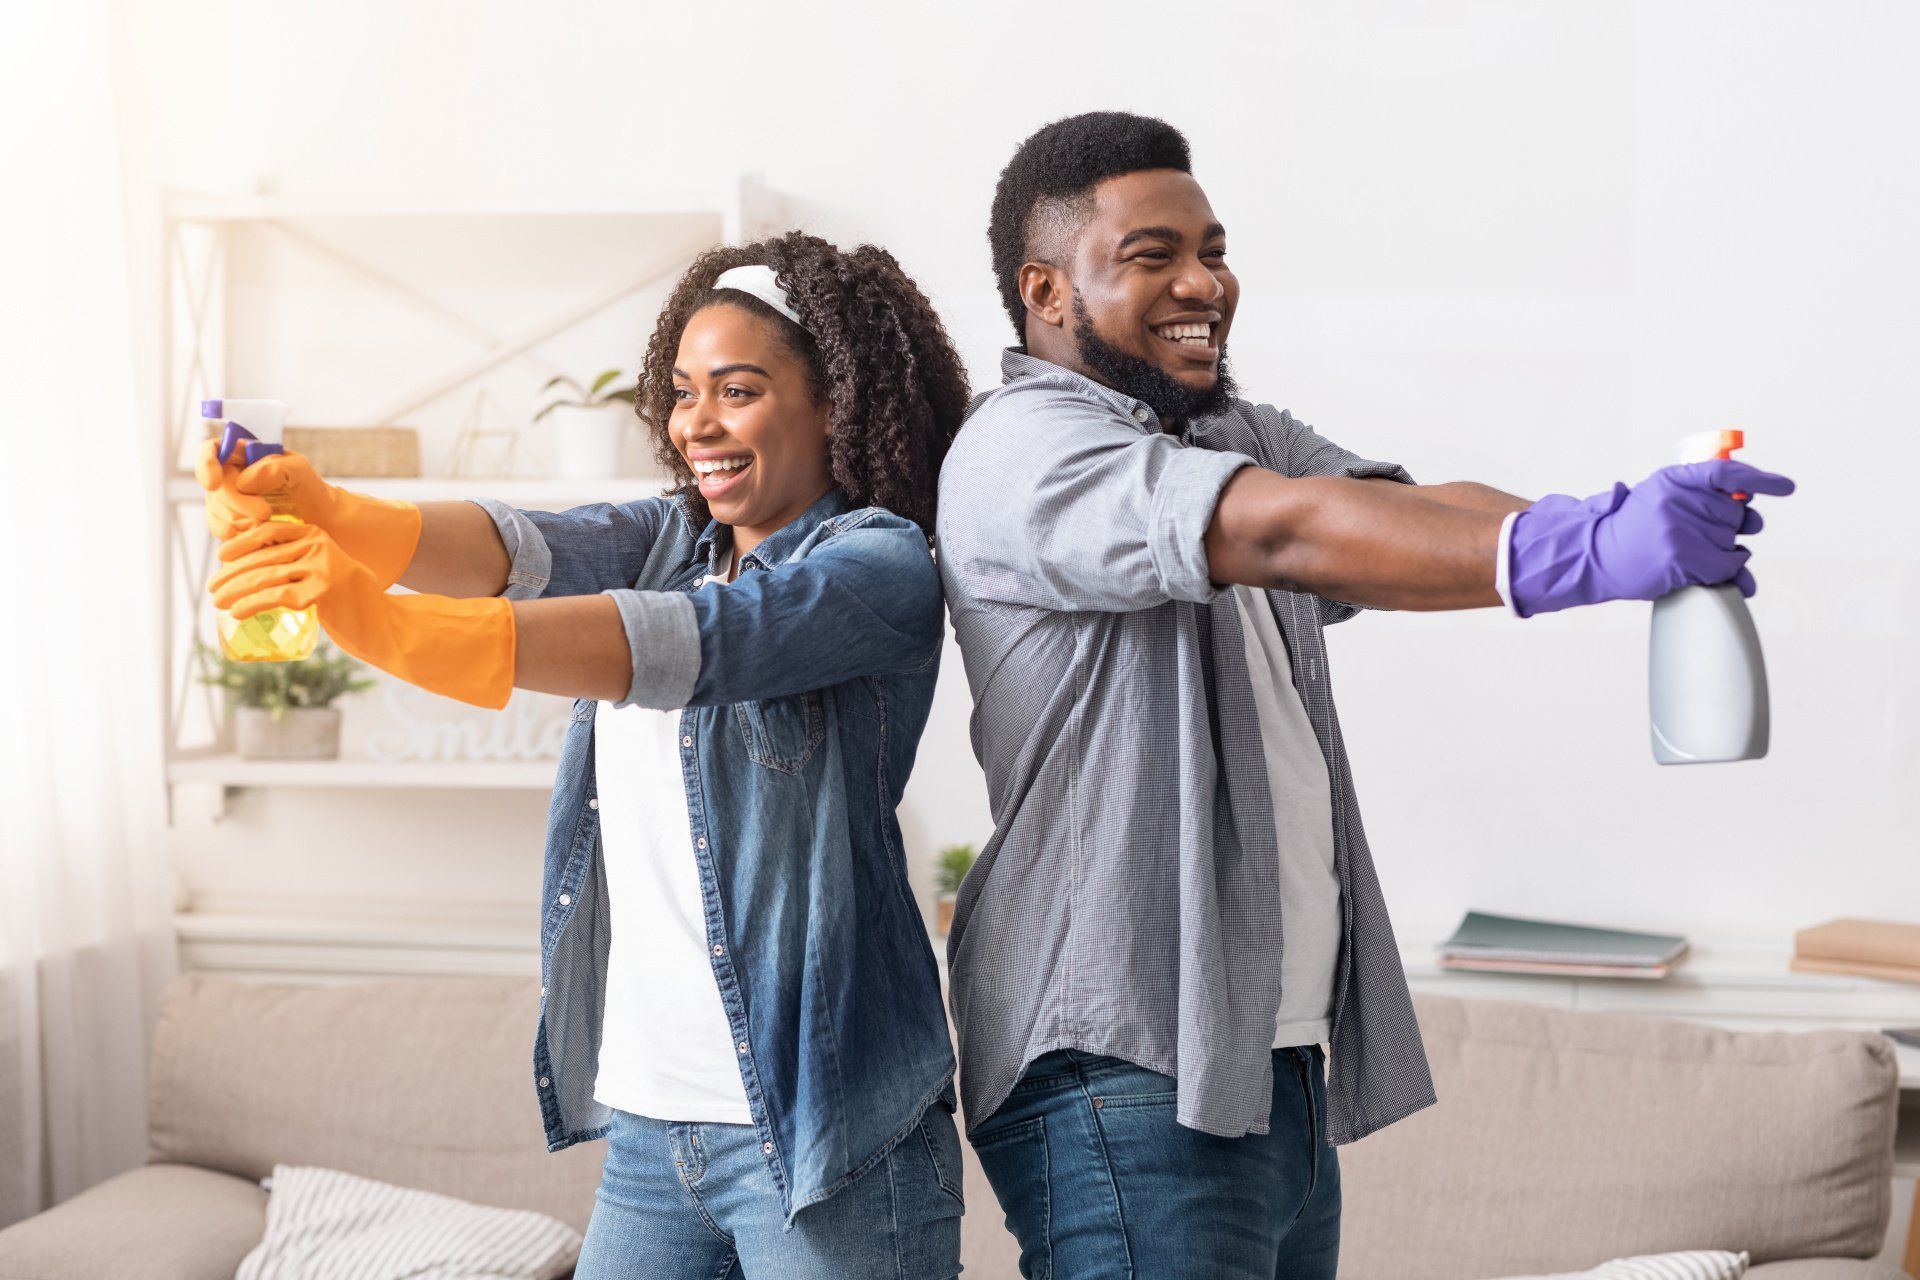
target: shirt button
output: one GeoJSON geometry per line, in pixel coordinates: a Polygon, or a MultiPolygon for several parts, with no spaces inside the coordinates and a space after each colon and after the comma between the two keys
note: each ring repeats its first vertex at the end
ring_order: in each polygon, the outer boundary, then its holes
{"type": "Polygon", "coordinates": [[[558,899],[559,905],[564,906],[570,905],[571,901],[570,895],[566,894],[561,894],[558,899]]]}
{"type": "Polygon", "coordinates": [[[539,1087],[543,1089],[550,1087],[550,1078],[542,1076],[538,1081],[539,1087]]]}
{"type": "Polygon", "coordinates": [[[1150,409],[1144,405],[1134,408],[1133,415],[1138,422],[1145,423],[1150,420],[1152,415],[1150,409]]]}
{"type": "Polygon", "coordinates": [[[725,950],[724,946],[719,944],[714,944],[712,948],[712,954],[716,957],[722,956],[725,950]]]}
{"type": "Polygon", "coordinates": [[[707,849],[707,841],[705,837],[699,837],[696,841],[697,847],[702,850],[707,849]]]}
{"type": "Polygon", "coordinates": [[[589,809],[596,810],[598,809],[598,802],[597,798],[590,798],[588,801],[588,805],[589,809]]]}
{"type": "Polygon", "coordinates": [[[748,1043],[743,1040],[736,1045],[737,1053],[744,1056],[748,1051],[748,1043]]]}
{"type": "Polygon", "coordinates": [[[773,1153],[774,1147],[770,1140],[762,1143],[763,1154],[770,1155],[773,1153]]]}
{"type": "Polygon", "coordinates": [[[683,736],[681,742],[683,747],[689,747],[694,743],[690,735],[688,736],[683,736]]]}

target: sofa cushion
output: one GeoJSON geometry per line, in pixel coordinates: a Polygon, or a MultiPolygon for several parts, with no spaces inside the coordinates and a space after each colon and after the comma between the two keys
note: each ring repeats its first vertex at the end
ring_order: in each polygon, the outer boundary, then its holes
{"type": "Polygon", "coordinates": [[[593,1207],[605,1143],[587,1143],[548,1155],[532,1075],[532,1044],[538,1009],[538,981],[513,978],[404,979],[323,987],[276,986],[190,974],[174,981],[164,999],[154,1047],[149,1108],[150,1158],[192,1164],[254,1180],[266,1177],[277,1163],[326,1167],[487,1205],[541,1211],[583,1231],[593,1207]]]}
{"type": "Polygon", "coordinates": [[[1509,1277],[1504,1280],[1740,1280],[1749,1270],[1749,1259],[1744,1252],[1716,1251],[1680,1251],[1654,1255],[1642,1255],[1612,1259],[1587,1270],[1560,1273],[1550,1276],[1509,1277]]]}
{"type": "Polygon", "coordinates": [[[183,1165],[157,1164],[129,1171],[99,1184],[42,1213],[0,1231],[0,1276],[10,1280],[102,1280],[106,1277],[139,1277],[143,1280],[231,1280],[239,1261],[262,1239],[267,1194],[253,1181],[183,1165]]]}
{"type": "Polygon", "coordinates": [[[1748,1270],[1745,1280],[1911,1280],[1908,1274],[1890,1261],[1830,1258],[1783,1261],[1753,1267],[1748,1270]]]}
{"type": "Polygon", "coordinates": [[[478,1276],[493,1280],[552,1280],[572,1268],[582,1242],[580,1234],[552,1217],[530,1211],[487,1207],[434,1193],[398,1187],[338,1171],[281,1165],[273,1172],[264,1239],[242,1262],[233,1280],[259,1280],[352,1275],[357,1280],[457,1280],[478,1276]]]}
{"type": "Polygon", "coordinates": [[[1870,1258],[1879,1251],[1889,1221],[1897,1068],[1889,1042],[1864,1031],[1734,1032],[1677,1021],[1427,994],[1415,998],[1439,1103],[1339,1151],[1344,1198],[1342,1280],[1445,1280],[1582,1269],[1609,1257],[1692,1249],[1747,1250],[1754,1262],[1827,1257],[1870,1258]]]}

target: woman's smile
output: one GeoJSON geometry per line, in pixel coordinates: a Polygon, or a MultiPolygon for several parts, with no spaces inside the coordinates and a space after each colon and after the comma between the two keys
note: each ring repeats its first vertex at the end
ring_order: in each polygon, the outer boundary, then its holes
{"type": "Polygon", "coordinates": [[[689,450],[687,454],[688,465],[695,474],[700,492],[710,503],[735,489],[746,471],[754,465],[754,455],[749,452],[710,450],[689,450]]]}

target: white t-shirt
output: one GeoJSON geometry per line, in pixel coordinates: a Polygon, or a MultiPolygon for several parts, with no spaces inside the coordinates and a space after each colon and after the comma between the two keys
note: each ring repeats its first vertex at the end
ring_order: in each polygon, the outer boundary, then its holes
{"type": "Polygon", "coordinates": [[[1324,758],[1304,706],[1291,682],[1291,662],[1284,640],[1264,593],[1246,586],[1232,587],[1239,610],[1273,804],[1278,851],[1282,925],[1281,999],[1272,1046],[1277,1048],[1330,1041],[1333,988],[1343,929],[1339,879],[1335,868],[1331,790],[1324,758]]]}
{"type": "Polygon", "coordinates": [[[594,1096],[601,1104],[662,1121],[752,1124],[733,1038],[712,968],[678,744],[680,713],[600,703],[595,716],[596,787],[611,928],[603,1033],[594,1096]]]}

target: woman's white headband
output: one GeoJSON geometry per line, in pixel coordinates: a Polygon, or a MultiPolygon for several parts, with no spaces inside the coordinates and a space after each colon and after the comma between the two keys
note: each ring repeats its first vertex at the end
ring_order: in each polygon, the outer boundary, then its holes
{"type": "Polygon", "coordinates": [[[796,324],[805,328],[780,285],[773,270],[766,265],[754,264],[733,267],[721,273],[714,283],[713,289],[734,289],[754,296],[796,324]]]}

